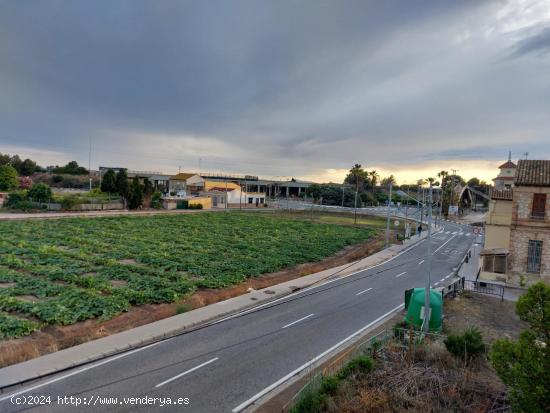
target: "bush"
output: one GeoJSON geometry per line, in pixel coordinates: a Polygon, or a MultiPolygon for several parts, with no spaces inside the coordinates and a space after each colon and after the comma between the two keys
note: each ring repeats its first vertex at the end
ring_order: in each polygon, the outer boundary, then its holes
{"type": "Polygon", "coordinates": [[[19,183],[18,179],[18,175],[16,169],[9,165],[0,165],[0,191],[9,191],[17,188],[19,183]]]}
{"type": "Polygon", "coordinates": [[[347,378],[353,374],[368,374],[373,370],[374,366],[374,361],[370,357],[366,356],[358,356],[350,361],[345,367],[338,372],[337,376],[339,379],[343,379],[347,378]]]}
{"type": "Polygon", "coordinates": [[[162,206],[162,193],[157,191],[152,194],[151,201],[151,207],[155,209],[160,209],[162,206]]]}
{"type": "Polygon", "coordinates": [[[8,199],[5,205],[7,207],[13,207],[17,204],[28,199],[28,192],[25,190],[19,190],[21,191],[16,191],[8,193],[8,199]]]}
{"type": "Polygon", "coordinates": [[[474,327],[470,327],[462,335],[449,335],[444,343],[448,351],[454,355],[461,358],[466,359],[472,358],[482,354],[485,352],[485,345],[480,331],[474,327]]]}
{"type": "Polygon", "coordinates": [[[60,199],[60,204],[62,209],[65,210],[72,210],[76,207],[75,206],[79,204],[79,200],[77,196],[73,195],[67,195],[60,199]]]}
{"type": "Polygon", "coordinates": [[[43,183],[35,183],[32,187],[28,192],[28,197],[35,202],[47,202],[51,199],[52,195],[51,188],[47,185],[43,183]]]}
{"type": "Polygon", "coordinates": [[[188,208],[191,209],[198,210],[203,209],[203,205],[200,203],[196,203],[192,204],[188,204],[188,208]]]}
{"type": "Polygon", "coordinates": [[[548,411],[550,404],[550,393],[548,389],[550,385],[550,287],[540,281],[529,288],[527,292],[521,296],[516,304],[516,312],[520,318],[529,324],[529,328],[521,333],[518,341],[503,339],[498,340],[494,343],[490,353],[490,360],[497,373],[504,383],[510,387],[510,400],[515,411],[534,412],[548,411]]]}
{"type": "Polygon", "coordinates": [[[63,182],[63,176],[59,175],[53,175],[52,177],[52,181],[55,183],[59,183],[63,182]]]}

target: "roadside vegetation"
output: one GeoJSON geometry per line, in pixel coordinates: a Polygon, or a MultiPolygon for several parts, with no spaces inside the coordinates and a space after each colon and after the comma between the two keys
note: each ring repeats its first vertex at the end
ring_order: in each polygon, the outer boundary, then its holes
{"type": "Polygon", "coordinates": [[[301,263],[317,261],[334,254],[346,246],[366,241],[376,233],[374,229],[325,224],[258,214],[232,212],[228,213],[205,213],[189,215],[165,215],[141,217],[93,218],[80,218],[0,222],[0,337],[7,338],[25,335],[45,324],[65,325],[92,318],[107,319],[135,305],[173,302],[189,295],[200,288],[222,288],[242,282],[248,278],[275,271],[301,263]]]}
{"type": "MultiPolygon", "coordinates": [[[[550,288],[542,282],[531,287],[516,303],[504,302],[475,293],[468,293],[448,302],[444,330],[448,334],[445,340],[434,336],[426,337],[422,344],[410,344],[407,334],[399,334],[383,348],[370,349],[373,360],[362,354],[353,359],[338,372],[311,382],[303,389],[291,409],[291,413],[381,412],[496,412],[505,411],[546,413],[550,404],[550,288]]],[[[403,327],[401,320],[396,326],[403,327]]]]}

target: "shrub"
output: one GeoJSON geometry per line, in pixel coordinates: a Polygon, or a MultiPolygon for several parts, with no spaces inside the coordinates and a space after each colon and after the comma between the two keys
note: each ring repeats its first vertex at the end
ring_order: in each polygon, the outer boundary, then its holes
{"type": "Polygon", "coordinates": [[[504,383],[510,387],[510,400],[515,411],[534,412],[548,411],[550,404],[550,394],[548,390],[550,383],[550,287],[539,281],[530,287],[526,293],[520,297],[516,305],[516,312],[520,318],[529,324],[529,329],[522,332],[518,341],[504,339],[498,340],[494,343],[490,353],[490,360],[497,373],[504,383]]]}
{"type": "Polygon", "coordinates": [[[63,176],[59,175],[53,175],[52,177],[52,181],[55,183],[59,183],[63,182],[63,176]]]}
{"type": "Polygon", "coordinates": [[[70,210],[74,209],[76,205],[78,205],[79,201],[78,197],[73,195],[68,195],[63,197],[60,201],[61,207],[64,210],[70,210]]]}
{"type": "Polygon", "coordinates": [[[200,203],[196,203],[192,204],[188,204],[188,208],[191,209],[198,210],[203,209],[203,205],[200,203]]]}
{"type": "Polygon", "coordinates": [[[160,209],[162,206],[162,193],[157,191],[152,194],[151,201],[151,207],[155,209],[160,209]]]}
{"type": "Polygon", "coordinates": [[[35,183],[32,187],[28,192],[28,197],[35,202],[46,202],[50,200],[52,196],[51,188],[47,185],[43,183],[35,183]]]}
{"type": "Polygon", "coordinates": [[[478,356],[485,352],[485,345],[480,331],[474,327],[470,327],[462,335],[449,335],[444,343],[448,351],[454,355],[461,358],[466,359],[478,356]]]}
{"type": "Polygon", "coordinates": [[[18,180],[18,175],[16,169],[9,165],[0,165],[0,191],[9,191],[17,188],[19,183],[18,180]]]}
{"type": "Polygon", "coordinates": [[[26,190],[19,190],[21,191],[16,191],[8,193],[8,199],[5,206],[8,207],[12,207],[22,201],[26,201],[28,198],[28,194],[26,190]]]}
{"type": "Polygon", "coordinates": [[[343,379],[347,378],[353,374],[368,374],[373,370],[374,366],[374,361],[370,357],[362,355],[364,356],[359,356],[351,360],[344,368],[339,371],[337,376],[339,379],[343,379]]]}

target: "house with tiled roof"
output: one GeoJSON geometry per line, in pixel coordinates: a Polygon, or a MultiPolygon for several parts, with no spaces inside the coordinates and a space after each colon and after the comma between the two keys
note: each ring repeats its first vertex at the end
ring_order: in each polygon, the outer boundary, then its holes
{"type": "Polygon", "coordinates": [[[507,277],[509,281],[517,282],[521,279],[530,282],[542,280],[550,283],[550,160],[519,160],[517,167],[514,183],[512,203],[511,227],[507,277]]]}
{"type": "Polygon", "coordinates": [[[509,152],[509,156],[506,162],[499,166],[500,171],[497,177],[493,179],[494,187],[498,189],[511,188],[513,185],[517,167],[511,159],[511,152],[509,152]]]}

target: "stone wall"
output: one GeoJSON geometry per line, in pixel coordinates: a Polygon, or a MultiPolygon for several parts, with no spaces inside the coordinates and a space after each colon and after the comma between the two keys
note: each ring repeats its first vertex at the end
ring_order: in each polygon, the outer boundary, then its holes
{"type": "Polygon", "coordinates": [[[523,277],[524,282],[528,285],[540,280],[550,283],[550,188],[546,187],[522,187],[514,187],[513,202],[512,221],[510,239],[507,278],[508,283],[519,285],[523,277]],[[541,269],[540,274],[533,274],[527,273],[527,261],[529,240],[538,240],[542,241],[541,269]],[[531,213],[534,193],[547,193],[547,198],[545,220],[535,219],[531,219],[531,213]]]}

